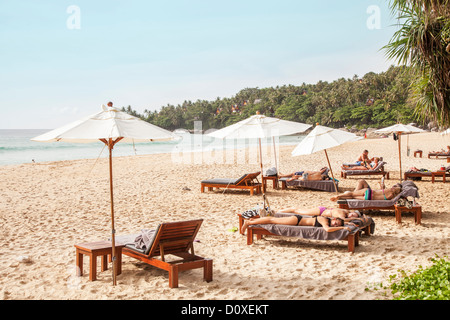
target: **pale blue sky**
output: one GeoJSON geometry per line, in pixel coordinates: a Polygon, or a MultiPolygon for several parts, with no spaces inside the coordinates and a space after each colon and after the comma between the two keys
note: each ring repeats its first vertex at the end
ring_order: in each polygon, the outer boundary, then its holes
{"type": "Polygon", "coordinates": [[[2,112],[0,129],[25,128],[39,128],[52,129],[98,111],[101,104],[112,100],[117,107],[130,105],[141,113],[144,109],[157,110],[168,103],[176,105],[186,100],[213,100],[219,97],[231,97],[244,88],[265,87],[326,81],[385,71],[393,62],[387,61],[381,47],[387,43],[395,31],[387,0],[300,1],[296,0],[248,0],[210,1],[202,0],[140,1],[24,0],[0,0],[0,104],[2,112]],[[367,27],[367,21],[372,22],[375,12],[366,12],[371,5],[380,8],[379,23],[375,29],[367,27]],[[79,13],[67,10],[73,5],[79,8],[79,13]]]}

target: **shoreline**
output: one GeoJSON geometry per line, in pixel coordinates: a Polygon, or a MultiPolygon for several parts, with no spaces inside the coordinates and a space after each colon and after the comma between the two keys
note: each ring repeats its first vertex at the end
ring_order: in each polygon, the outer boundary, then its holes
{"type": "MultiPolygon", "coordinates": [[[[203,163],[173,163],[170,153],[132,156],[114,157],[114,189],[117,235],[132,234],[164,222],[205,219],[194,244],[197,255],[213,259],[213,282],[204,283],[200,269],[180,273],[178,289],[169,289],[167,272],[146,265],[128,257],[123,257],[122,274],[117,277],[118,286],[112,288],[111,271],[98,272],[96,281],[90,282],[87,275],[75,277],[75,243],[105,239],[110,235],[109,181],[107,159],[85,159],[48,162],[44,164],[32,163],[0,167],[0,219],[2,226],[1,238],[4,245],[0,250],[1,259],[0,298],[4,300],[50,299],[89,300],[103,299],[196,300],[361,300],[390,299],[380,290],[371,290],[401,269],[414,271],[418,265],[427,266],[435,255],[447,255],[450,242],[450,206],[446,198],[450,190],[450,184],[439,181],[433,184],[430,180],[417,181],[423,213],[422,225],[415,225],[412,214],[403,215],[401,225],[396,224],[393,212],[379,212],[372,215],[376,225],[374,235],[362,238],[354,254],[348,253],[344,241],[319,241],[274,237],[259,240],[250,246],[246,245],[246,237],[229,230],[238,225],[237,215],[263,201],[261,196],[250,196],[248,192],[231,190],[200,193],[200,181],[209,178],[237,178],[245,172],[259,171],[259,162],[211,164],[203,163]],[[21,261],[18,257],[29,257],[21,261]]],[[[370,156],[383,156],[392,177],[385,182],[390,187],[399,179],[397,142],[390,138],[360,140],[328,150],[332,169],[342,191],[351,190],[359,177],[340,178],[340,164],[353,161],[366,148],[370,156]]],[[[338,206],[330,199],[331,193],[303,189],[295,190],[273,190],[270,183],[266,192],[272,208],[338,206]]],[[[449,138],[438,133],[424,133],[410,136],[409,143],[412,151],[421,147],[424,159],[406,155],[406,139],[402,139],[402,162],[403,172],[412,166],[431,169],[440,167],[442,160],[429,159],[425,156],[430,151],[442,148],[449,138]]],[[[279,172],[286,173],[301,169],[314,170],[327,165],[324,152],[294,158],[289,154],[295,146],[279,146],[279,172]]],[[[272,165],[272,161],[264,157],[264,172],[272,165]]],[[[378,184],[379,176],[366,179],[372,184],[378,184]]],[[[89,270],[87,258],[84,270],[89,270]]]]}

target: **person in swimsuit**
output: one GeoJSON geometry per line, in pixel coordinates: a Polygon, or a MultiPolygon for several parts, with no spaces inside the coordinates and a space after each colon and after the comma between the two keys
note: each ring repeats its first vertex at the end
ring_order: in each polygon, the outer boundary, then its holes
{"type": "Polygon", "coordinates": [[[385,188],[384,181],[383,177],[380,184],[381,186],[381,190],[375,190],[371,189],[367,182],[363,180],[358,181],[358,184],[354,191],[348,191],[333,197],[329,199],[332,201],[336,201],[342,199],[348,199],[371,200],[388,200],[392,199],[398,195],[402,190],[402,185],[399,183],[390,188],[385,188]]]}
{"type": "Polygon", "coordinates": [[[359,220],[365,223],[369,222],[369,218],[364,214],[360,214],[358,210],[351,210],[339,208],[329,208],[321,206],[313,208],[296,208],[292,207],[274,211],[280,213],[292,213],[300,215],[313,216],[320,216],[330,218],[339,218],[345,221],[345,222],[353,220],[359,220]]]}
{"type": "Polygon", "coordinates": [[[292,172],[294,173],[284,175],[280,174],[279,178],[289,177],[290,178],[286,181],[297,180],[305,180],[303,181],[310,180],[323,180],[323,175],[327,176],[328,170],[330,170],[326,167],[324,167],[319,170],[321,171],[304,171],[292,172]]]}
{"type": "Polygon", "coordinates": [[[313,218],[306,218],[299,215],[294,215],[287,217],[275,217],[271,216],[258,218],[252,218],[245,220],[241,229],[241,233],[244,234],[249,225],[262,224],[276,224],[297,226],[301,226],[322,227],[328,232],[332,232],[344,229],[350,231],[351,231],[351,228],[347,226],[344,226],[344,220],[337,218],[328,218],[320,216],[317,216],[313,218]]]}
{"type": "Polygon", "coordinates": [[[309,208],[295,207],[285,208],[280,210],[276,210],[276,212],[281,213],[293,213],[301,215],[316,216],[321,216],[331,218],[339,218],[343,219],[348,218],[356,218],[360,217],[360,214],[354,210],[350,210],[338,208],[330,208],[319,206],[320,207],[309,208]]]}

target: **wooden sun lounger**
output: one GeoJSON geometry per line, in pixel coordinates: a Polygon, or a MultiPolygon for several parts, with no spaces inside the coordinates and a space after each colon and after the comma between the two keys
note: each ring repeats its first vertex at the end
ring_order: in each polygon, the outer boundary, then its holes
{"type": "Polygon", "coordinates": [[[139,249],[131,245],[126,245],[122,251],[123,254],[137,259],[151,265],[169,272],[169,288],[178,288],[178,273],[181,271],[199,268],[203,268],[204,272],[204,280],[208,282],[212,281],[213,277],[213,260],[205,258],[195,255],[194,251],[193,242],[204,219],[197,220],[167,223],[162,223],[158,228],[150,248],[145,251],[139,249]],[[166,255],[174,255],[183,259],[172,261],[166,261],[166,255]]]}
{"type": "MultiPolygon", "coordinates": [[[[361,228],[357,228],[348,234],[345,238],[339,239],[340,240],[344,240],[348,242],[348,252],[355,252],[355,247],[359,245],[359,231],[365,231],[365,234],[370,235],[371,231],[370,229],[370,225],[361,228]]],[[[257,240],[261,240],[263,235],[276,236],[280,236],[280,235],[273,233],[266,229],[261,227],[255,226],[249,226],[247,229],[247,245],[253,244],[254,236],[256,236],[257,240]]],[[[239,232],[241,232],[242,224],[243,226],[244,219],[241,214],[238,214],[239,220],[239,232]]],[[[303,227],[306,228],[315,228],[313,227],[303,227]]]]}
{"type": "Polygon", "coordinates": [[[245,174],[238,179],[220,179],[222,178],[206,180],[201,181],[201,192],[203,193],[205,188],[208,188],[209,191],[213,191],[213,188],[228,188],[250,190],[251,195],[257,194],[261,193],[262,184],[257,180],[257,176],[261,173],[257,172],[255,173],[245,174]]]}
{"type": "Polygon", "coordinates": [[[347,178],[347,176],[351,176],[370,175],[381,175],[385,177],[387,179],[389,179],[389,172],[384,170],[384,165],[387,163],[383,161],[377,165],[377,167],[372,170],[354,170],[350,168],[347,170],[341,170],[341,177],[343,178],[347,178]]]}
{"type": "Polygon", "coordinates": [[[419,177],[423,178],[424,177],[430,177],[433,184],[435,181],[435,177],[441,177],[443,178],[443,182],[446,182],[446,177],[450,177],[450,173],[449,172],[441,171],[436,171],[432,172],[431,171],[427,172],[405,172],[404,175],[404,180],[408,180],[408,178],[419,177]]]}
{"type": "Polygon", "coordinates": [[[450,154],[449,153],[439,152],[434,152],[436,153],[431,152],[429,153],[428,154],[428,158],[435,157],[437,159],[443,157],[441,158],[445,158],[449,159],[450,158],[450,154]]]}

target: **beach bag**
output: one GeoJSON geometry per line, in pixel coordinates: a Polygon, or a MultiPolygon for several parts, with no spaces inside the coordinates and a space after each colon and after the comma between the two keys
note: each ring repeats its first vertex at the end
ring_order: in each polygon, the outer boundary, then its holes
{"type": "Polygon", "coordinates": [[[276,176],[277,174],[277,169],[274,167],[271,168],[266,171],[266,176],[276,176]]]}

